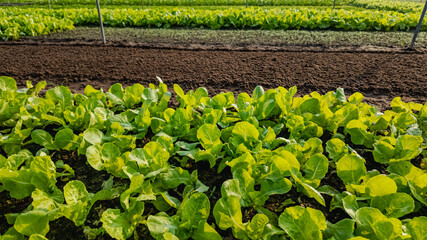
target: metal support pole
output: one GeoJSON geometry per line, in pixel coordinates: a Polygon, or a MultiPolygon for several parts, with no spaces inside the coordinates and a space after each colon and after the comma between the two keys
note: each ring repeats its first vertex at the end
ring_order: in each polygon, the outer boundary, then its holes
{"type": "Polygon", "coordinates": [[[336,0],[334,0],[333,5],[333,9],[335,9],[336,4],[336,0]]]}
{"type": "Polygon", "coordinates": [[[248,8],[248,0],[246,0],[246,8],[248,8]]]}
{"type": "Polygon", "coordinates": [[[48,5],[50,10],[51,9],[51,5],[50,0],[48,0],[48,5]]]}
{"type": "Polygon", "coordinates": [[[104,44],[106,43],[104,31],[102,17],[100,7],[99,0],[96,0],[97,8],[100,22],[101,34],[102,40],[104,44]]]}
{"type": "Polygon", "coordinates": [[[421,29],[422,23],[426,13],[427,9],[427,0],[426,1],[423,11],[422,11],[420,19],[415,31],[414,34],[410,47],[410,49],[413,49],[415,44],[416,39],[421,29]]]}
{"type": "Polygon", "coordinates": [[[141,0],[142,8],[143,10],[144,8],[144,2],[145,1],[141,0]]]}

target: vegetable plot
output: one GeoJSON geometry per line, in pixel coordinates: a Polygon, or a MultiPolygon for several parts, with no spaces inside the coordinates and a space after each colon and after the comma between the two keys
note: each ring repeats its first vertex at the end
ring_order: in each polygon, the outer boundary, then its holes
{"type": "Polygon", "coordinates": [[[67,219],[84,232],[89,240],[107,234],[115,239],[142,238],[167,239],[220,239],[231,236],[240,239],[424,239],[427,233],[427,174],[426,170],[427,104],[406,103],[396,97],[391,103],[391,109],[381,113],[374,107],[364,103],[362,94],[358,93],[346,97],[342,88],[322,95],[316,92],[300,97],[296,97],[297,89],[280,87],[266,91],[261,87],[255,88],[252,94],[242,93],[235,97],[231,91],[210,97],[204,87],[186,93],[177,85],[173,86],[177,101],[170,101],[172,95],[159,78],[159,86],[151,84],[147,87],[137,84],[125,88],[116,83],[106,92],[87,86],[83,94],[74,94],[66,87],[62,86],[47,90],[43,98],[38,93],[47,86],[45,81],[33,86],[29,81],[26,89],[18,89],[13,78],[0,77],[0,194],[11,201],[29,201],[22,211],[4,211],[8,230],[0,233],[3,239],[44,239],[54,230],[53,223],[67,219]],[[82,177],[75,164],[86,165],[92,180],[82,177]],[[103,209],[99,203],[107,204],[109,208],[103,209]]]}
{"type": "Polygon", "coordinates": [[[67,19],[61,19],[49,16],[44,15],[30,14],[11,14],[0,9],[0,38],[5,41],[12,39],[17,39],[22,36],[33,36],[46,35],[52,32],[62,31],[75,29],[72,21],[67,19]]]}
{"type": "Polygon", "coordinates": [[[386,0],[379,1],[369,0],[355,0],[348,3],[353,6],[366,8],[369,9],[386,10],[391,11],[395,11],[403,13],[414,12],[419,13],[421,12],[423,7],[423,3],[422,1],[418,2],[398,1],[386,0]]]}
{"type": "MultiPolygon", "coordinates": [[[[238,5],[242,6],[246,4],[246,0],[144,0],[144,5],[147,6],[219,6],[223,5],[228,6],[238,5]]],[[[248,4],[252,5],[261,6],[280,6],[285,5],[296,6],[294,5],[301,6],[311,5],[314,6],[332,6],[334,0],[248,0],[248,4]]],[[[141,0],[105,0],[101,3],[104,5],[136,5],[141,6],[141,0]]],[[[51,4],[62,5],[82,4],[87,5],[94,5],[94,2],[90,0],[51,0],[51,4]]],[[[43,0],[34,0],[31,2],[38,4],[48,4],[43,0]]],[[[339,4],[344,4],[348,0],[340,0],[336,2],[339,4]]],[[[28,2],[25,0],[14,0],[14,2],[28,2]]]]}
{"type": "MultiPolygon", "coordinates": [[[[105,26],[120,27],[132,27],[165,28],[177,27],[221,29],[267,29],[271,30],[314,29],[330,29],[360,31],[407,31],[416,27],[419,19],[419,12],[402,13],[391,11],[368,10],[364,11],[320,9],[305,8],[305,7],[286,9],[273,8],[265,9],[252,7],[239,9],[211,10],[186,8],[182,9],[156,8],[142,10],[128,9],[106,9],[102,11],[105,26]]],[[[22,9],[0,9],[0,36],[3,40],[16,39],[22,36],[32,36],[48,34],[52,31],[68,30],[78,26],[96,25],[99,20],[96,9],[66,9],[52,10],[32,8],[22,9]]],[[[422,30],[427,30],[427,24],[423,24],[422,30]]]]}

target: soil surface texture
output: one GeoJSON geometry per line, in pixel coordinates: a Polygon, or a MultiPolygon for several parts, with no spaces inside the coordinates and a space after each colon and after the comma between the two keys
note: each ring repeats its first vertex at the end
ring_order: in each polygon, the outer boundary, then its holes
{"type": "Polygon", "coordinates": [[[267,89],[282,86],[287,88],[297,85],[299,95],[306,94],[315,91],[323,93],[342,87],[348,96],[355,92],[361,92],[365,97],[366,102],[376,105],[382,110],[387,109],[391,100],[395,97],[401,96],[404,101],[427,102],[427,53],[412,51],[382,51],[341,49],[330,51],[311,48],[291,49],[221,48],[189,46],[187,48],[170,46],[155,47],[127,44],[112,44],[106,45],[70,43],[9,43],[0,43],[0,76],[10,76],[17,80],[19,87],[25,87],[26,79],[35,82],[46,80],[50,86],[66,85],[76,92],[82,92],[87,84],[106,90],[113,84],[118,82],[126,86],[138,83],[145,85],[157,82],[156,76],[160,77],[172,90],[173,84],[178,84],[185,90],[196,89],[203,86],[212,94],[227,91],[251,93],[256,86],[260,85],[267,89]]]}

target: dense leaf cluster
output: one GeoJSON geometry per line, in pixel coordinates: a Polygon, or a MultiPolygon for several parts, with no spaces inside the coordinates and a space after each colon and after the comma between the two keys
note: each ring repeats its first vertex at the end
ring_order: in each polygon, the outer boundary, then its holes
{"type": "MultiPolygon", "coordinates": [[[[254,6],[330,6],[333,4],[334,0],[104,0],[100,3],[103,5],[136,5],[141,6],[142,2],[146,6],[236,6],[240,5],[241,6],[245,5],[247,1],[249,5],[254,6]]],[[[72,5],[77,4],[92,5],[96,4],[91,0],[51,0],[51,5],[72,5]]],[[[31,2],[37,4],[42,4],[44,5],[49,4],[44,0],[34,0],[30,1],[26,0],[16,0],[13,2],[31,2]]],[[[350,0],[337,0],[336,2],[338,5],[343,4],[350,0]]]]}
{"type": "MultiPolygon", "coordinates": [[[[249,6],[327,6],[331,6],[335,3],[336,6],[352,6],[370,9],[385,10],[403,12],[403,13],[416,11],[420,12],[424,2],[423,0],[411,0],[407,1],[397,0],[382,0],[380,1],[372,0],[296,0],[104,0],[100,3],[104,6],[141,6],[142,4],[145,6],[245,6],[247,1],[249,6]]],[[[50,0],[50,4],[54,6],[58,5],[63,6],[81,5],[94,6],[95,2],[91,0],[50,0]]],[[[14,2],[22,2],[26,3],[30,2],[38,6],[45,6],[49,4],[46,0],[14,0],[14,2]]]]}
{"type": "Polygon", "coordinates": [[[386,1],[364,0],[353,0],[355,1],[350,1],[350,5],[358,7],[361,7],[369,9],[386,10],[391,11],[395,11],[403,13],[414,12],[420,14],[422,10],[424,1],[414,2],[402,1],[384,0],[386,1]]]}
{"type": "Polygon", "coordinates": [[[100,234],[107,234],[116,239],[126,239],[137,235],[138,230],[146,229],[154,239],[221,239],[228,229],[237,239],[416,239],[424,239],[427,233],[427,217],[423,216],[427,203],[427,170],[426,166],[427,104],[406,103],[396,97],[391,103],[391,109],[381,113],[374,107],[362,102],[363,94],[355,93],[347,98],[341,88],[323,95],[316,92],[296,98],[296,87],[286,89],[282,87],[265,91],[260,87],[255,88],[252,95],[241,93],[236,98],[231,91],[210,97],[204,87],[186,93],[177,85],[173,85],[179,107],[170,108],[171,94],[165,84],[144,86],[137,84],[124,88],[116,83],[106,92],[87,86],[83,94],[74,94],[66,87],[62,86],[47,90],[43,98],[38,94],[47,84],[40,81],[35,87],[29,81],[26,89],[18,89],[13,78],[0,77],[0,192],[7,192],[12,199],[32,198],[32,202],[24,211],[6,214],[9,230],[0,239],[44,239],[50,228],[50,222],[64,217],[84,228],[90,240],[100,234]],[[82,155],[94,172],[107,172],[111,177],[102,184],[102,190],[92,193],[87,190],[87,184],[79,180],[69,162],[52,158],[59,151],[82,155]],[[100,216],[101,228],[92,228],[87,225],[87,217],[93,205],[100,201],[120,201],[120,207],[106,209],[100,216]],[[198,170],[191,167],[200,162],[204,163],[224,180],[214,187],[199,179],[198,170]],[[332,221],[328,213],[339,208],[345,215],[332,221]],[[281,199],[281,204],[273,208],[268,204],[273,199],[281,199]],[[291,192],[299,195],[297,199],[287,198],[291,192]],[[334,182],[326,181],[333,175],[337,176],[334,182]],[[249,217],[243,214],[248,210],[253,213],[249,217]]]}
{"type": "Polygon", "coordinates": [[[6,41],[10,39],[17,39],[22,36],[33,36],[46,35],[52,32],[62,31],[74,29],[74,25],[72,21],[68,19],[62,18],[61,19],[43,14],[27,14],[19,13],[18,14],[19,10],[7,11],[0,9],[0,38],[6,41]]]}
{"type": "MultiPolygon", "coordinates": [[[[120,27],[130,27],[169,28],[174,27],[224,29],[271,29],[287,30],[296,29],[328,29],[347,30],[368,31],[372,30],[379,31],[407,31],[416,27],[419,19],[419,12],[402,13],[393,11],[377,10],[338,10],[298,7],[285,9],[277,8],[263,9],[259,7],[222,9],[218,10],[183,8],[184,9],[174,8],[176,9],[158,7],[144,10],[128,9],[103,9],[103,17],[105,26],[120,27]]],[[[84,26],[98,24],[99,20],[96,9],[83,8],[79,9],[60,9],[52,10],[36,8],[19,9],[15,8],[0,9],[0,36],[3,40],[16,39],[22,36],[31,36],[47,34],[52,31],[58,31],[71,29],[75,26],[84,26]]],[[[423,30],[427,30],[427,24],[423,24],[423,30]]]]}

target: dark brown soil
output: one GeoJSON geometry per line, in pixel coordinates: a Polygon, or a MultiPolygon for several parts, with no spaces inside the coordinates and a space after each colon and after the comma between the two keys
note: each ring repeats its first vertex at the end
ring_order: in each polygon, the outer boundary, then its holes
{"type": "MultiPolygon", "coordinates": [[[[66,164],[67,164],[74,170],[75,178],[72,180],[77,180],[83,182],[86,187],[88,192],[95,193],[102,190],[102,186],[103,182],[109,179],[110,174],[105,171],[96,171],[89,165],[85,156],[83,155],[78,155],[76,150],[72,152],[62,151],[57,151],[52,154],[52,160],[55,162],[61,160],[66,164]]],[[[57,185],[61,190],[65,186],[66,182],[58,181],[57,185]]]]}
{"type": "Polygon", "coordinates": [[[7,191],[4,191],[0,193],[0,235],[4,234],[12,225],[8,225],[5,214],[17,213],[21,212],[27,208],[31,203],[32,201],[31,197],[27,197],[23,199],[16,199],[11,197],[7,191]]]}
{"type": "Polygon", "coordinates": [[[177,82],[185,90],[195,89],[204,85],[212,95],[223,91],[250,92],[258,85],[268,88],[297,86],[301,95],[316,91],[323,93],[343,87],[348,95],[358,91],[365,95],[367,102],[377,105],[381,110],[386,109],[393,98],[401,95],[405,101],[427,102],[427,67],[425,63],[427,59],[427,53],[411,51],[353,51],[348,50],[332,51],[322,51],[310,49],[279,49],[273,50],[237,49],[228,49],[216,50],[212,48],[204,48],[174,49],[173,46],[158,48],[115,44],[107,46],[61,43],[26,43],[1,43],[0,48],[0,75],[10,76],[16,79],[20,87],[24,87],[26,79],[36,82],[45,80],[52,85],[65,85],[77,92],[82,92],[88,83],[95,87],[107,89],[114,83],[118,82],[128,85],[135,83],[157,83],[156,76],[161,77],[170,87],[177,82]]]}

